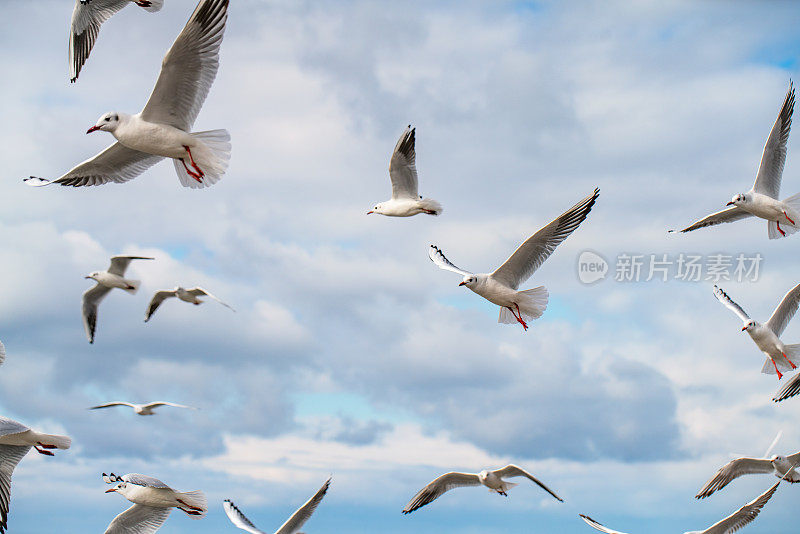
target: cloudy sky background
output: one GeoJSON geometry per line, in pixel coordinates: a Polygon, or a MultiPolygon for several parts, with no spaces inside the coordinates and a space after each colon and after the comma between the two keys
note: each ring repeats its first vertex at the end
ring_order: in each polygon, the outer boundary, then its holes
{"type": "MultiPolygon", "coordinates": [[[[763,222],[748,221],[686,235],[666,234],[722,206],[733,194],[750,188],[766,138],[800,55],[800,5],[790,2],[336,2],[235,0],[231,8],[220,73],[194,129],[228,128],[234,140],[232,165],[222,182],[202,192],[180,188],[172,166],[163,162],[129,184],[82,189],[24,187],[21,179],[31,174],[53,178],[110,144],[111,136],[82,134],[107,110],[137,112],[157,77],[161,59],[195,6],[191,0],[170,0],[157,16],[131,6],[107,23],[77,85],[67,81],[68,0],[42,0],[5,4],[1,39],[6,83],[0,89],[5,126],[0,132],[3,210],[0,216],[0,333],[9,355],[0,372],[0,412],[40,430],[71,435],[74,448],[51,458],[30,454],[15,472],[11,532],[101,532],[128,501],[104,493],[101,471],[149,473],[182,490],[203,489],[213,505],[207,518],[196,523],[175,512],[161,533],[235,532],[222,512],[221,499],[232,498],[262,530],[275,529],[332,474],[332,488],[306,532],[587,533],[576,514],[585,513],[617,529],[658,534],[706,528],[771,485],[769,477],[741,479],[703,503],[691,497],[732,453],[761,455],[779,430],[785,431],[777,452],[800,451],[800,399],[773,405],[776,377],[758,374],[763,360],[735,317],[716,301],[707,282],[580,283],[575,272],[578,254],[589,248],[614,261],[618,254],[759,253],[765,256],[759,281],[723,285],[756,319],[765,320],[796,279],[797,237],[770,242],[763,222]],[[587,221],[524,286],[546,285],[552,295],[547,313],[528,330],[496,323],[498,312],[427,260],[426,245],[436,242],[459,267],[491,271],[526,237],[598,186],[602,195],[587,221]],[[455,492],[405,518],[399,512],[417,490],[443,471],[488,469],[512,461],[528,468],[568,501],[562,505],[524,482],[506,499],[476,489],[455,492]],[[444,203],[442,218],[391,219],[364,213],[389,195],[388,158],[407,123],[415,125],[422,193],[444,203]],[[87,345],[80,320],[80,295],[90,284],[81,277],[120,253],[153,255],[157,261],[133,263],[130,273],[144,282],[138,296],[113,292],[101,307],[95,345],[87,345]],[[197,309],[168,301],[147,325],[141,321],[151,292],[177,284],[205,286],[238,309],[236,314],[212,302],[197,309]],[[201,407],[197,412],[167,410],[145,419],[121,410],[86,412],[86,406],[117,399],[141,401],[165,399],[201,407]]],[[[794,488],[783,487],[748,533],[792,533],[794,488]]],[[[795,141],[790,138],[783,196],[800,191],[795,141]]],[[[787,328],[785,341],[800,342],[800,324],[787,328]]]]}

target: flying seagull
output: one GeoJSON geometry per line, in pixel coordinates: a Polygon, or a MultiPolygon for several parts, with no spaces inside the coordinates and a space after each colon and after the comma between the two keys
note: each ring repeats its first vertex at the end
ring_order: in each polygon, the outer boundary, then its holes
{"type": "MultiPolygon", "coordinates": [[[[320,503],[325,495],[330,485],[331,479],[329,478],[318,491],[289,518],[274,534],[302,534],[298,531],[306,523],[320,503]]],[[[239,509],[231,500],[225,500],[223,503],[224,510],[230,520],[236,527],[252,534],[266,534],[265,532],[258,529],[254,525],[239,509]]]]}
{"type": "Polygon", "coordinates": [[[1,366],[4,362],[6,357],[6,350],[4,345],[1,341],[0,344],[0,364],[1,366]]]}
{"type": "Polygon", "coordinates": [[[166,299],[176,297],[180,300],[186,302],[196,305],[199,305],[205,302],[198,297],[206,296],[218,302],[233,311],[235,311],[233,308],[203,288],[197,287],[187,289],[179,286],[171,290],[161,290],[156,292],[149,303],[145,318],[145,322],[149,321],[153,314],[166,299]]]}
{"type": "Polygon", "coordinates": [[[745,323],[741,331],[747,331],[760,350],[768,357],[761,371],[766,374],[777,374],[780,380],[783,376],[780,369],[786,370],[797,369],[792,360],[800,358],[800,344],[785,345],[779,338],[797,310],[800,303],[800,283],[787,293],[765,325],[754,320],[718,286],[714,285],[714,294],[718,300],[735,313],[745,323]]]}
{"type": "Polygon", "coordinates": [[[184,512],[192,519],[201,519],[207,513],[207,503],[205,495],[201,491],[185,492],[177,492],[158,479],[149,476],[133,473],[119,477],[112,473],[107,475],[103,472],[103,479],[107,484],[117,484],[104,493],[116,492],[135,504],[114,518],[106,530],[104,534],[150,534],[157,531],[164,523],[174,507],[184,512]]]}
{"type": "Polygon", "coordinates": [[[88,408],[92,410],[118,406],[127,406],[132,408],[137,415],[144,416],[155,415],[155,409],[162,406],[167,406],[179,408],[192,409],[197,410],[193,407],[169,402],[161,401],[153,402],[145,404],[137,404],[120,401],[115,401],[88,408]]]}
{"type": "Polygon", "coordinates": [[[163,0],[77,0],[72,14],[69,45],[70,81],[74,83],[77,79],[82,68],[89,56],[97,38],[102,24],[119,11],[132,2],[150,12],[157,12],[163,7],[163,0]]]}
{"type": "MultiPolygon", "coordinates": [[[[750,523],[755,520],[758,515],[777,489],[781,481],[780,480],[758,497],[724,519],[702,531],[695,531],[687,532],[684,534],[731,534],[743,528],[750,523]]],[[[619,531],[609,529],[586,515],[580,514],[580,517],[589,525],[595,529],[608,534],[626,534],[619,531]]]]}
{"type": "Polygon", "coordinates": [[[131,260],[153,260],[153,257],[123,256],[118,255],[111,258],[111,262],[107,271],[95,271],[84,277],[88,279],[92,279],[97,282],[95,286],[84,292],[82,310],[84,326],[89,343],[93,343],[96,329],[98,307],[103,298],[114,288],[118,288],[132,294],[136,293],[141,282],[137,280],[129,280],[123,277],[131,260]]]}
{"type": "Polygon", "coordinates": [[[0,417],[0,534],[4,533],[8,527],[8,519],[10,498],[11,480],[12,474],[17,465],[33,446],[41,455],[54,456],[52,449],[69,449],[72,440],[67,436],[51,435],[39,433],[20,423],[4,417],[0,417]]]}
{"type": "Polygon", "coordinates": [[[723,210],[712,214],[679,231],[686,232],[709,226],[736,221],[753,216],[768,220],[768,235],[771,240],[797,232],[800,228],[800,193],[781,201],[779,195],[795,101],[795,90],[791,82],[779,114],[767,140],[754,185],[749,192],[736,194],[723,210]]]}
{"type": "Polygon", "coordinates": [[[493,303],[501,307],[498,322],[508,324],[519,322],[526,331],[528,327],[525,318],[529,320],[539,318],[547,307],[549,294],[544,286],[522,291],[517,290],[544,262],[561,242],[565,240],[583,221],[591,210],[599,194],[599,188],[526,240],[503,264],[490,274],[476,274],[460,269],[448,260],[437,246],[430,244],[429,257],[439,268],[461,274],[463,278],[459,286],[464,286],[493,303]]]}
{"type": "Polygon", "coordinates": [[[440,215],[444,208],[435,200],[420,196],[418,190],[418,177],[415,162],[415,129],[409,125],[398,141],[390,161],[389,173],[392,184],[392,196],[390,200],[378,204],[366,214],[378,213],[386,216],[407,217],[423,213],[430,215],[440,215]]]}
{"type": "Polygon", "coordinates": [[[161,72],[148,102],[139,114],[131,115],[119,112],[107,112],[86,132],[107,131],[113,135],[118,141],[96,156],[80,164],[58,179],[52,180],[34,177],[25,180],[29,185],[42,186],[54,183],[74,187],[100,185],[111,182],[120,183],[133,179],[164,158],[172,158],[180,182],[184,187],[199,188],[206,187],[219,181],[226,170],[230,156],[230,137],[226,129],[192,133],[191,129],[214,80],[219,66],[219,51],[225,27],[229,0],[201,0],[194,12],[163,61],[161,72]]]}
{"type": "Polygon", "coordinates": [[[421,507],[432,502],[446,492],[459,487],[486,485],[489,490],[503,496],[507,496],[507,492],[518,484],[509,482],[502,479],[523,476],[532,481],[559,501],[564,502],[561,498],[535,477],[519,467],[512,464],[494,471],[484,470],[477,474],[456,472],[447,473],[435,479],[416,494],[401,512],[404,514],[408,514],[421,507]]]}

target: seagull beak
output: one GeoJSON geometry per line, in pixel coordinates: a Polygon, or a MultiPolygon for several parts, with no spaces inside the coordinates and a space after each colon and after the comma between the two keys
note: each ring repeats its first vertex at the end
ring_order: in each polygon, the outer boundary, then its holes
{"type": "Polygon", "coordinates": [[[748,328],[745,326],[743,327],[742,327],[741,331],[744,331],[748,328]]]}
{"type": "Polygon", "coordinates": [[[729,202],[725,205],[728,206],[734,205],[734,202],[730,201],[732,202],[729,202]]]}
{"type": "Polygon", "coordinates": [[[89,276],[86,276],[83,278],[87,279],[91,279],[93,277],[89,276]]]}
{"type": "Polygon", "coordinates": [[[100,129],[100,127],[96,125],[88,129],[86,133],[88,134],[96,131],[100,129]]]}
{"type": "Polygon", "coordinates": [[[458,286],[462,286],[466,285],[466,282],[463,281],[459,283],[458,286]]]}
{"type": "Polygon", "coordinates": [[[107,490],[103,493],[111,493],[116,491],[116,489],[114,488],[112,488],[107,490]]]}
{"type": "Polygon", "coordinates": [[[366,213],[368,214],[373,214],[374,212],[375,211],[371,210],[366,213]]]}

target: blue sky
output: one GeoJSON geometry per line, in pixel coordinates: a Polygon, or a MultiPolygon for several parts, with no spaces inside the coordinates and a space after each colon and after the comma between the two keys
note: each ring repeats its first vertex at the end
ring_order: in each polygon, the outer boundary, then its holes
{"type": "MultiPolygon", "coordinates": [[[[753,498],[773,482],[766,478],[741,479],[703,503],[691,497],[733,453],[760,455],[782,428],[778,452],[800,451],[800,400],[771,403],[777,379],[760,374],[762,359],[733,316],[713,298],[710,282],[579,283],[575,259],[588,248],[613,261],[618,254],[763,253],[762,275],[757,282],[727,282],[723,287],[755,317],[765,319],[794,284],[797,237],[770,243],[762,223],[751,220],[681,236],[666,233],[709,213],[752,184],[764,142],[798,63],[800,6],[789,2],[334,2],[236,0],[231,7],[219,75],[194,129],[228,128],[234,141],[231,166],[223,181],[202,192],[181,188],[170,164],[162,163],[129,184],[82,189],[24,187],[22,177],[55,177],[108,145],[109,136],[83,134],[107,110],[138,112],[151,90],[161,59],[194,7],[191,0],[169,0],[158,15],[129,6],[106,24],[77,85],[67,80],[68,0],[43,0],[5,5],[3,48],[2,211],[0,218],[0,334],[9,354],[0,372],[0,413],[41,430],[72,435],[74,448],[53,458],[26,456],[14,475],[10,532],[100,532],[128,502],[105,493],[100,472],[144,472],[183,490],[203,489],[213,506],[207,518],[196,522],[174,513],[160,533],[236,532],[222,513],[221,500],[231,497],[262,530],[275,529],[332,474],[332,488],[305,531],[320,534],[347,531],[470,533],[591,531],[576,516],[583,512],[620,531],[660,534],[705,528],[753,498]],[[426,245],[436,242],[459,267],[491,271],[528,235],[598,187],[602,194],[588,219],[524,286],[547,285],[551,308],[526,331],[497,323],[497,309],[457,286],[459,277],[436,269],[427,258],[426,245]],[[488,469],[512,461],[528,468],[566,499],[561,505],[524,482],[505,499],[478,489],[454,492],[407,517],[399,512],[418,489],[443,471],[488,469]],[[390,193],[387,171],[390,151],[407,123],[416,126],[421,193],[443,202],[443,216],[390,219],[364,214],[390,193]],[[119,253],[151,254],[157,260],[132,265],[131,274],[144,282],[139,295],[111,294],[101,307],[95,345],[86,344],[80,321],[80,295],[88,286],[82,277],[119,253]],[[167,302],[147,325],[141,321],[151,292],[177,284],[204,286],[238,309],[236,314],[212,303],[196,309],[167,302]],[[144,419],[122,411],[86,411],[93,404],[117,399],[140,401],[165,399],[201,407],[198,412],[169,411],[144,419]]],[[[789,533],[794,488],[783,487],[747,533],[789,533]]],[[[800,189],[791,137],[782,191],[787,197],[800,189]]],[[[784,339],[796,342],[800,327],[791,322],[784,339]]]]}

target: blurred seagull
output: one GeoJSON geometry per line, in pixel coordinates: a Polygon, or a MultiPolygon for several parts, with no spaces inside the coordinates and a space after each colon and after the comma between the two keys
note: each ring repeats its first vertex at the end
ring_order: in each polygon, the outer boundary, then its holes
{"type": "Polygon", "coordinates": [[[127,406],[132,408],[137,415],[144,416],[155,415],[154,409],[163,406],[197,410],[193,407],[169,402],[161,401],[153,402],[145,404],[137,404],[120,401],[111,402],[91,407],[90,410],[100,409],[117,406],[127,406]]]}
{"type": "Polygon", "coordinates": [[[795,91],[791,82],[779,114],[767,140],[754,185],[749,192],[736,194],[728,204],[725,210],[711,214],[679,232],[687,232],[709,226],[736,221],[753,216],[768,220],[768,235],[771,240],[797,232],[800,228],[800,194],[797,194],[782,201],[778,199],[787,150],[787,143],[790,131],[795,100],[795,91]]]}
{"type": "Polygon", "coordinates": [[[599,194],[599,188],[529,238],[499,267],[492,274],[474,274],[459,268],[449,261],[437,246],[431,245],[429,249],[429,257],[439,268],[463,275],[463,279],[459,286],[464,286],[493,303],[501,307],[498,322],[507,324],[519,322],[526,331],[528,327],[525,318],[529,320],[539,318],[547,307],[549,294],[544,286],[522,291],[517,290],[520,284],[524,283],[568,236],[580,225],[590,212],[599,194]]]}
{"type": "Polygon", "coordinates": [[[92,279],[97,282],[95,286],[84,292],[82,310],[84,326],[89,343],[93,343],[96,328],[98,307],[103,298],[114,288],[119,288],[131,294],[136,294],[141,282],[137,280],[129,280],[123,277],[131,260],[154,260],[150,257],[126,256],[119,255],[111,257],[111,262],[107,271],[95,271],[84,277],[88,279],[92,279]]]}
{"type": "Polygon", "coordinates": [[[147,322],[165,299],[176,297],[182,301],[197,305],[201,305],[204,301],[198,298],[202,296],[206,296],[214,300],[235,312],[233,308],[218,298],[202,288],[198,287],[188,289],[178,286],[171,290],[161,290],[156,292],[149,303],[144,321],[147,322]]]}
{"type": "Polygon", "coordinates": [[[118,477],[112,473],[107,475],[103,472],[103,480],[110,485],[116,483],[116,486],[106,491],[106,493],[117,492],[135,504],[115,517],[106,530],[104,534],[150,534],[157,531],[167,519],[173,507],[185,512],[191,519],[201,519],[207,513],[207,503],[205,495],[201,491],[185,492],[177,492],[159,480],[149,476],[133,473],[118,477]]]}
{"type": "Polygon", "coordinates": [[[21,460],[33,446],[41,455],[54,456],[51,449],[69,449],[72,440],[67,436],[51,435],[39,433],[20,423],[4,417],[0,417],[0,534],[5,532],[8,527],[8,518],[10,498],[11,479],[13,471],[21,460]]]}
{"type": "Polygon", "coordinates": [[[1,341],[0,344],[0,364],[1,366],[4,362],[6,357],[6,350],[4,345],[1,341]]]}
{"type": "Polygon", "coordinates": [[[484,470],[477,474],[456,472],[447,473],[437,478],[417,493],[402,511],[403,514],[408,514],[421,507],[432,502],[446,492],[455,488],[470,486],[486,486],[490,491],[507,497],[507,491],[519,484],[509,482],[502,479],[523,476],[532,481],[559,501],[563,503],[563,500],[539,480],[521,468],[512,464],[503,468],[492,471],[484,470]]]}
{"type": "Polygon", "coordinates": [[[148,102],[139,114],[133,115],[112,111],[102,116],[87,132],[109,131],[118,141],[96,156],[80,164],[56,180],[31,177],[25,180],[30,185],[39,186],[55,184],[74,187],[100,185],[110,182],[120,183],[133,179],[165,157],[172,158],[180,183],[186,187],[199,188],[206,187],[219,181],[226,170],[230,156],[230,136],[226,130],[189,133],[218,71],[220,48],[227,18],[228,0],[201,0],[185,27],[163,60],[161,72],[148,102]]]}
{"type": "MultiPolygon", "coordinates": [[[[781,482],[780,480],[758,497],[724,519],[702,531],[694,531],[683,533],[686,534],[731,534],[743,528],[750,523],[755,520],[758,515],[777,489],[781,482]]],[[[580,514],[580,517],[589,525],[595,529],[608,534],[625,534],[625,533],[607,528],[586,515],[580,514]]]]}
{"type": "Polygon", "coordinates": [[[744,325],[741,331],[747,331],[760,350],[768,357],[761,371],[766,374],[777,374],[780,380],[783,376],[779,368],[785,371],[798,368],[792,360],[800,358],[800,344],[785,345],[779,338],[797,310],[800,303],[800,283],[787,293],[765,325],[754,320],[718,286],[714,285],[714,296],[743,320],[744,325]]]}
{"type": "Polygon", "coordinates": [[[77,0],[72,14],[69,45],[70,81],[75,82],[95,43],[102,24],[119,11],[132,2],[148,11],[153,12],[159,11],[163,5],[163,0],[77,0]]]}
{"type": "MultiPolygon", "coordinates": [[[[329,478],[321,488],[286,521],[274,534],[302,534],[298,531],[306,523],[320,503],[325,495],[330,485],[331,479],[329,478]]],[[[252,534],[267,534],[256,528],[254,524],[245,516],[233,502],[226,499],[223,503],[224,510],[230,520],[235,526],[252,534]]]]}
{"type": "Polygon", "coordinates": [[[403,217],[413,216],[422,213],[439,216],[443,210],[442,206],[435,200],[420,196],[418,190],[418,177],[415,162],[415,129],[409,125],[398,141],[390,161],[389,173],[392,184],[392,196],[390,200],[378,204],[366,214],[376,213],[388,216],[403,217]]]}

